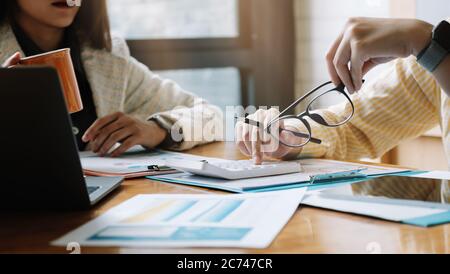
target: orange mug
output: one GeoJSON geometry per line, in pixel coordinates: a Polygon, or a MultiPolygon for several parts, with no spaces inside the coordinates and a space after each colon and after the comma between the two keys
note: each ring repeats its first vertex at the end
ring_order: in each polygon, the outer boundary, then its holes
{"type": "Polygon", "coordinates": [[[75,113],[83,110],[83,106],[81,97],[71,57],[69,48],[64,48],[66,49],[62,49],[41,54],[20,59],[19,65],[23,65],[27,66],[32,65],[39,65],[48,66],[52,67],[56,69],[59,76],[67,106],[69,113],[75,113]]]}

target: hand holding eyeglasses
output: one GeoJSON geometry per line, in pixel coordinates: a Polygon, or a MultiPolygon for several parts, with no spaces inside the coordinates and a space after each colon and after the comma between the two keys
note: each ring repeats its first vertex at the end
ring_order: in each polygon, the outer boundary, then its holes
{"type": "Polygon", "coordinates": [[[332,80],[335,85],[342,83],[346,85],[351,93],[361,89],[363,76],[369,71],[378,65],[388,62],[397,58],[407,57],[411,55],[416,55],[430,43],[433,26],[423,21],[415,19],[404,19],[352,18],[347,23],[343,31],[333,44],[327,54],[326,58],[328,66],[328,70],[332,80]]]}
{"type": "Polygon", "coordinates": [[[298,156],[304,146],[311,142],[319,145],[322,141],[313,137],[312,128],[309,121],[312,121],[322,126],[331,128],[338,127],[347,123],[353,116],[355,111],[353,103],[350,97],[345,90],[344,85],[334,86],[330,81],[319,86],[301,97],[280,113],[276,109],[264,110],[259,110],[254,114],[247,117],[239,118],[236,127],[236,142],[242,153],[248,156],[252,156],[256,164],[261,164],[264,157],[275,158],[287,160],[298,156]],[[344,108],[334,116],[320,110],[328,109],[327,102],[333,105],[337,102],[344,103],[344,108]],[[296,115],[289,115],[298,105],[307,100],[309,100],[306,110],[300,114],[296,115]]]}

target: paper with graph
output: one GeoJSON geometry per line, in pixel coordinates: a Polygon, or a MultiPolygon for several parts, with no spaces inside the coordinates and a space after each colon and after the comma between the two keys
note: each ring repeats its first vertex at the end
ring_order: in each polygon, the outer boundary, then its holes
{"type": "Polygon", "coordinates": [[[51,244],[65,247],[68,243],[76,242],[84,246],[170,247],[231,247],[264,248],[269,245],[293,215],[300,203],[307,189],[294,190],[255,194],[231,195],[139,195],[110,210],[101,216],[55,241],[51,244]]]}

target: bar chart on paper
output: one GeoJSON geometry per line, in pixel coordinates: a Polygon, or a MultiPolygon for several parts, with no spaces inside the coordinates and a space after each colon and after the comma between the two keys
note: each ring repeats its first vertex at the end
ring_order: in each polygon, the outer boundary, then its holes
{"type": "Polygon", "coordinates": [[[257,248],[267,246],[273,239],[292,215],[304,195],[304,191],[296,191],[262,194],[228,195],[140,195],[111,210],[102,216],[74,231],[53,243],[57,245],[63,245],[67,242],[76,241],[88,246],[166,246],[171,247],[188,246],[253,247],[257,248]]]}
{"type": "Polygon", "coordinates": [[[174,240],[181,241],[228,240],[240,240],[252,229],[249,227],[225,227],[211,226],[211,224],[217,224],[224,222],[228,218],[232,218],[234,214],[239,214],[238,210],[245,200],[236,199],[223,200],[217,199],[204,200],[184,199],[179,199],[169,200],[161,199],[156,201],[149,208],[128,218],[127,218],[115,225],[107,227],[103,230],[89,238],[91,241],[114,240],[143,241],[147,240],[158,241],[174,240]],[[207,226],[204,225],[198,226],[194,224],[210,224],[207,226]]]}
{"type": "Polygon", "coordinates": [[[203,201],[189,200],[168,200],[170,201],[165,201],[158,205],[144,212],[125,220],[124,223],[130,224],[137,223],[153,222],[156,220],[164,222],[176,221],[193,222],[220,222],[240,207],[240,205],[245,201],[241,200],[228,200],[224,201],[216,200],[207,200],[203,201]],[[193,209],[192,212],[188,210],[193,209]]]}

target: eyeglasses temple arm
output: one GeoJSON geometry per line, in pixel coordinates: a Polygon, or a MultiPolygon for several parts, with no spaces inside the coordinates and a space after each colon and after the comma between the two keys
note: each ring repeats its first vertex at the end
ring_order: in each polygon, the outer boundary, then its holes
{"type": "MultiPolygon", "coordinates": [[[[250,125],[255,126],[259,128],[260,127],[260,123],[256,121],[246,118],[244,118],[244,123],[250,125]]],[[[299,137],[307,139],[308,137],[309,139],[309,135],[302,133],[292,131],[288,131],[299,137]]],[[[317,144],[321,144],[322,142],[321,140],[313,137],[310,140],[310,142],[317,144]]],[[[281,132],[281,129],[280,130],[281,132]]]]}
{"type": "MultiPolygon", "coordinates": [[[[297,137],[308,139],[309,137],[309,135],[302,133],[289,130],[288,131],[293,134],[297,137]]],[[[312,137],[311,137],[309,141],[309,142],[314,143],[319,145],[322,144],[322,140],[312,137]]],[[[282,130],[283,129],[280,129],[280,133],[282,130]]]]}
{"type": "MultiPolygon", "coordinates": [[[[298,137],[305,138],[306,140],[309,136],[305,134],[296,132],[289,131],[298,137]]],[[[310,142],[317,144],[322,144],[322,140],[312,137],[311,136],[310,142]]]]}

